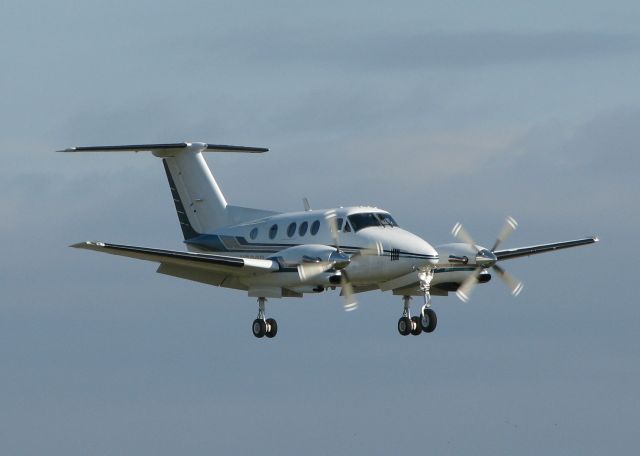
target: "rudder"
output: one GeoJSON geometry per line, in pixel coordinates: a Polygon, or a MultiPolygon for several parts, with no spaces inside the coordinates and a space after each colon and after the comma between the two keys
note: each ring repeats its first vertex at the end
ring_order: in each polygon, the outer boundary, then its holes
{"type": "Polygon", "coordinates": [[[188,218],[183,202],[176,187],[167,163],[167,159],[163,159],[163,164],[166,174],[176,210],[185,241],[198,236],[200,233],[196,232],[188,218]]]}

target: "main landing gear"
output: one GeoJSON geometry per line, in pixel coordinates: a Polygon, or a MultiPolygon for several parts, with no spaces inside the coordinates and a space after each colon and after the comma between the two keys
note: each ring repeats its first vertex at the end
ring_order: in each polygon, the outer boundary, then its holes
{"type": "Polygon", "coordinates": [[[433,277],[433,273],[430,269],[429,271],[419,271],[418,276],[420,283],[420,288],[424,295],[424,305],[422,306],[420,316],[411,316],[410,309],[411,296],[403,296],[403,312],[402,316],[398,321],[398,330],[401,335],[406,336],[410,334],[418,336],[423,332],[430,333],[434,331],[437,325],[437,315],[431,308],[430,284],[433,277]]]}
{"type": "Polygon", "coordinates": [[[412,298],[409,296],[403,296],[403,303],[404,307],[402,316],[398,321],[398,332],[404,336],[411,334],[416,336],[421,334],[422,332],[429,333],[433,332],[436,328],[437,324],[437,316],[434,310],[430,308],[425,304],[422,308],[420,316],[411,316],[410,311],[410,302],[412,298]]]}
{"type": "Polygon", "coordinates": [[[268,338],[272,338],[276,336],[277,332],[277,323],[275,319],[271,318],[265,318],[265,308],[266,298],[258,298],[258,314],[257,318],[253,321],[252,328],[253,335],[258,338],[261,338],[265,336],[268,338]]]}

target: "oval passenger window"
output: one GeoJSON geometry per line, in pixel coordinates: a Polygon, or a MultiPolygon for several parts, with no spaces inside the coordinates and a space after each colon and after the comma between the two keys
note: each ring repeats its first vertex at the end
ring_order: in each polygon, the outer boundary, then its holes
{"type": "Polygon", "coordinates": [[[312,223],[310,231],[311,235],[316,235],[319,230],[320,224],[321,223],[317,220],[312,223]]]}
{"type": "Polygon", "coordinates": [[[306,234],[308,227],[308,222],[304,221],[306,222],[301,223],[300,227],[299,228],[299,234],[300,236],[304,236],[306,234]]]}
{"type": "Polygon", "coordinates": [[[293,222],[288,226],[287,233],[288,237],[293,237],[296,231],[297,224],[294,222],[293,222]]]}
{"type": "Polygon", "coordinates": [[[269,237],[270,239],[274,239],[275,238],[277,234],[278,228],[277,224],[273,224],[275,225],[272,225],[269,231],[269,237]]]}

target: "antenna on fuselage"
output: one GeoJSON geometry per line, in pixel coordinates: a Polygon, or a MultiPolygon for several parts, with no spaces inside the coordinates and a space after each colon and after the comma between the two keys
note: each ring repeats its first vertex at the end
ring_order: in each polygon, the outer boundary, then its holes
{"type": "Polygon", "coordinates": [[[305,212],[306,211],[311,211],[311,208],[308,200],[307,197],[303,197],[303,203],[305,212]]]}

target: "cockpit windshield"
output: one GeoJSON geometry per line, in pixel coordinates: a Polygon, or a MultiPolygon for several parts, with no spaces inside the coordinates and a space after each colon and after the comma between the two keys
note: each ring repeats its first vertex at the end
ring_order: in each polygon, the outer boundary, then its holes
{"type": "Polygon", "coordinates": [[[383,226],[395,227],[398,226],[394,219],[388,214],[383,213],[379,213],[375,215],[379,218],[382,225],[383,226]]]}
{"type": "Polygon", "coordinates": [[[356,232],[368,227],[396,227],[398,226],[394,219],[389,214],[383,213],[359,213],[348,216],[348,219],[356,232]]]}

